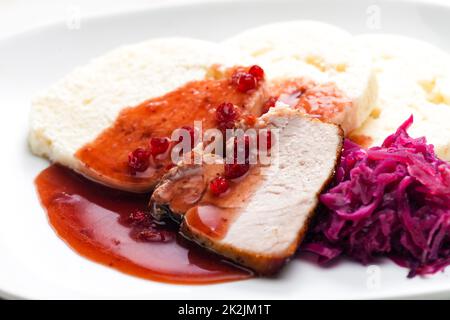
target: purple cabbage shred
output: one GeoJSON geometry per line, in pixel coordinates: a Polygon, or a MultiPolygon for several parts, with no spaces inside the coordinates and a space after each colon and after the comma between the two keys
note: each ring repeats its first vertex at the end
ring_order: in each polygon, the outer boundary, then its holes
{"type": "Polygon", "coordinates": [[[433,145],[427,144],[425,137],[414,139],[408,135],[407,130],[413,121],[412,115],[395,133],[386,138],[381,147],[373,147],[366,150],[349,140],[345,140],[342,156],[330,189],[320,196],[320,202],[322,207],[301,249],[318,254],[320,263],[325,263],[342,255],[348,256],[366,265],[378,256],[389,256],[395,263],[410,269],[408,277],[432,274],[444,269],[450,262],[450,163],[441,160],[435,155],[433,145]]]}

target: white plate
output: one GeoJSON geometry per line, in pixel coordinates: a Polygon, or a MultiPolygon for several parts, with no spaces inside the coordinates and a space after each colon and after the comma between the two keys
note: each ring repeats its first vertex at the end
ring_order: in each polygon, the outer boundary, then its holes
{"type": "Polygon", "coordinates": [[[1,199],[0,222],[0,290],[5,297],[40,298],[92,298],[205,299],[228,299],[371,298],[450,297],[450,272],[437,274],[433,277],[406,279],[407,271],[386,260],[376,267],[368,268],[346,260],[330,268],[322,268],[304,259],[293,260],[276,279],[255,279],[239,282],[201,286],[172,285],[143,280],[122,274],[114,270],[91,262],[77,255],[58,238],[48,224],[46,217],[38,202],[33,184],[34,178],[48,163],[29,154],[26,143],[27,125],[30,100],[34,92],[47,86],[71,70],[74,66],[83,64],[91,58],[122,44],[140,41],[151,37],[181,35],[218,41],[250,27],[270,22],[297,19],[317,19],[343,27],[354,33],[373,32],[394,32],[423,39],[449,50],[450,8],[428,3],[397,1],[376,1],[377,6],[371,7],[373,0],[329,1],[216,1],[211,3],[171,4],[123,14],[82,19],[80,30],[69,30],[65,23],[45,27],[0,41],[0,83],[2,120],[0,135],[3,150],[0,165],[2,169],[0,188],[1,199]],[[381,18],[381,30],[373,30],[373,11],[381,18]]]}

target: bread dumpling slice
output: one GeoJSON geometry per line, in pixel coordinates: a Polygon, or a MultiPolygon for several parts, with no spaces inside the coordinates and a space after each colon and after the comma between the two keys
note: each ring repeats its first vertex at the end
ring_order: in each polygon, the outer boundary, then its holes
{"type": "Polygon", "coordinates": [[[205,128],[215,126],[215,108],[222,102],[232,102],[239,106],[242,112],[259,116],[264,87],[260,86],[248,94],[237,92],[229,83],[228,79],[214,79],[224,70],[239,65],[249,65],[251,60],[246,54],[209,42],[185,38],[168,38],[152,40],[119,48],[96,59],[85,66],[79,67],[36,97],[32,104],[29,142],[33,153],[73,169],[91,179],[114,188],[135,192],[146,192],[151,190],[166,171],[164,167],[168,165],[169,161],[159,163],[158,167],[152,166],[144,172],[130,173],[127,166],[129,153],[138,148],[146,148],[151,137],[170,137],[173,131],[184,126],[193,126],[194,120],[202,121],[205,128]]]}
{"type": "Polygon", "coordinates": [[[367,118],[373,109],[377,96],[377,83],[373,72],[371,54],[370,50],[354,41],[354,37],[346,31],[335,26],[316,21],[301,20],[266,25],[245,31],[226,40],[224,44],[232,48],[241,50],[251,55],[266,71],[268,80],[274,82],[274,96],[280,96],[280,86],[285,89],[284,99],[291,100],[297,94],[300,101],[294,101],[293,106],[325,120],[339,124],[347,135],[360,126],[367,118]],[[330,93],[337,96],[330,101],[330,93]],[[294,90],[289,88],[294,83],[294,90]],[[293,80],[297,79],[297,85],[293,80]],[[312,88],[312,92],[307,91],[312,88]]]}
{"type": "Polygon", "coordinates": [[[372,51],[375,69],[379,85],[379,94],[373,111],[363,126],[352,134],[352,139],[366,146],[380,145],[387,136],[396,130],[410,115],[414,115],[414,123],[410,129],[410,135],[415,136],[425,136],[428,142],[434,145],[437,155],[445,160],[450,160],[450,97],[450,55],[432,45],[422,41],[402,36],[383,34],[369,34],[357,36],[355,40],[372,51]]]}

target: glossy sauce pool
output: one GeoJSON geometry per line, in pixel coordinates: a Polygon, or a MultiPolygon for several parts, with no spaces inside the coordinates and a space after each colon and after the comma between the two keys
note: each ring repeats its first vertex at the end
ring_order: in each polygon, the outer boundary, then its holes
{"type": "Polygon", "coordinates": [[[41,202],[47,212],[50,223],[59,236],[73,249],[82,256],[94,261],[111,267],[127,274],[147,279],[171,283],[188,284],[203,284],[246,279],[252,276],[251,272],[235,267],[217,256],[209,253],[178,235],[174,226],[166,226],[158,227],[165,241],[153,241],[143,240],[138,236],[143,229],[128,221],[130,213],[146,209],[149,196],[132,194],[110,189],[91,182],[67,169],[53,164],[36,178],[36,185],[41,202]]]}

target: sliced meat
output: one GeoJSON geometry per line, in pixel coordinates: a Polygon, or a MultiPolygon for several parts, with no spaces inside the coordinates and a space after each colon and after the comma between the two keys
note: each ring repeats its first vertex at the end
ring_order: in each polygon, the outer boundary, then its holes
{"type": "Polygon", "coordinates": [[[218,175],[223,173],[223,165],[224,161],[221,157],[212,155],[205,155],[210,159],[209,164],[194,164],[192,163],[179,165],[173,168],[166,174],[153,193],[150,204],[152,214],[155,219],[160,220],[167,218],[171,218],[177,222],[181,222],[184,214],[192,207],[196,205],[202,198],[207,188],[208,182],[218,175]]]}
{"type": "Polygon", "coordinates": [[[237,263],[250,268],[261,274],[273,274],[295,253],[307,229],[308,223],[313,214],[318,203],[318,196],[333,175],[335,166],[341,152],[343,133],[338,126],[309,118],[292,109],[276,107],[257,121],[256,128],[268,128],[277,135],[276,142],[271,151],[270,164],[254,164],[245,176],[231,181],[229,191],[221,196],[214,196],[208,189],[209,182],[218,175],[223,174],[224,167],[220,159],[213,163],[188,167],[182,164],[177,168],[173,169],[154,192],[151,202],[155,216],[161,218],[169,211],[181,222],[181,233],[186,237],[209,249],[226,257],[237,263]],[[187,188],[191,192],[184,192],[187,188]]]}

